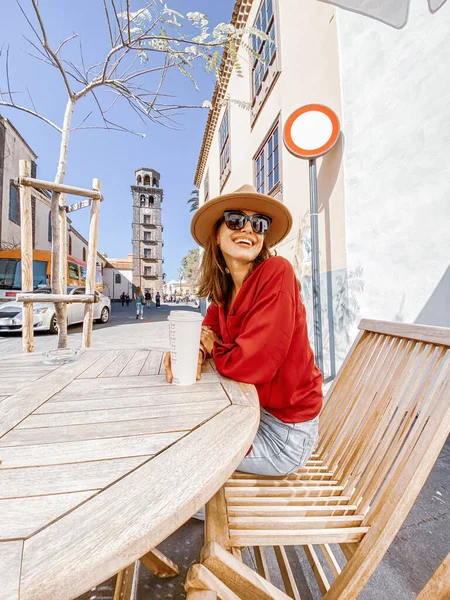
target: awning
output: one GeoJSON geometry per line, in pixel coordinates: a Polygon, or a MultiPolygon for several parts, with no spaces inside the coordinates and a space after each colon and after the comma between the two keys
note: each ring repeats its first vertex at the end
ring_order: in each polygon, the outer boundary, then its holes
{"type": "MultiPolygon", "coordinates": [[[[318,0],[329,4],[376,19],[386,24],[399,29],[403,28],[406,24],[408,20],[409,8],[410,0],[318,0]]],[[[428,4],[430,12],[434,13],[445,4],[446,0],[428,0],[428,4]]]]}

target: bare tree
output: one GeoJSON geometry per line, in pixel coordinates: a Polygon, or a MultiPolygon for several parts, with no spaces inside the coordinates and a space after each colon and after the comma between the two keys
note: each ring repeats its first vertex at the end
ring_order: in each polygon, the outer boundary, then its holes
{"type": "MultiPolygon", "coordinates": [[[[225,52],[235,65],[239,65],[238,52],[240,45],[253,53],[251,46],[245,39],[245,35],[254,35],[271,43],[267,35],[251,28],[237,28],[230,24],[220,23],[211,30],[206,16],[199,12],[180,13],[167,7],[163,0],[150,0],[144,8],[133,11],[131,6],[135,0],[125,0],[126,10],[119,10],[116,0],[103,0],[104,25],[109,41],[109,49],[96,64],[86,67],[83,56],[83,46],[77,34],[66,37],[56,48],[50,43],[42,12],[37,0],[30,0],[27,6],[17,3],[34,36],[27,40],[33,49],[31,55],[58,71],[67,93],[67,100],[61,125],[40,113],[36,108],[29,93],[29,107],[16,102],[17,93],[12,90],[9,63],[9,47],[5,52],[6,89],[0,89],[0,106],[12,107],[37,117],[58,131],[61,137],[58,165],[54,179],[55,183],[63,183],[66,171],[70,136],[71,131],[88,128],[100,128],[136,133],[110,119],[109,113],[119,99],[124,100],[144,123],[149,120],[170,127],[176,127],[175,118],[181,109],[200,108],[174,101],[163,93],[164,82],[169,70],[175,70],[189,78],[198,90],[192,70],[197,62],[202,62],[206,71],[218,76],[222,53],[225,52]],[[77,102],[89,95],[93,96],[101,118],[101,125],[90,124],[91,111],[76,127],[71,124],[77,102]],[[77,38],[79,42],[79,65],[66,56],[67,47],[77,38]],[[101,88],[112,94],[107,105],[98,93],[101,88]]],[[[63,209],[60,193],[53,193],[51,206],[52,220],[52,273],[60,273],[58,248],[61,239],[58,212],[63,209]]],[[[66,304],[56,304],[59,331],[58,348],[67,347],[66,304]]],[[[52,277],[53,292],[61,291],[52,277]]],[[[211,104],[205,101],[201,107],[210,108],[211,104]]]]}

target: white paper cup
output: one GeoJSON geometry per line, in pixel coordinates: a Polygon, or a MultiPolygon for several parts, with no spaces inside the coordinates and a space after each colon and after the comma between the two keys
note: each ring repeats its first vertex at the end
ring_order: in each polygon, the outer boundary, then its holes
{"type": "Polygon", "coordinates": [[[173,379],[173,384],[178,385],[190,385],[195,384],[198,364],[198,354],[200,345],[201,329],[203,316],[197,312],[176,310],[171,312],[168,318],[169,324],[169,338],[173,379]]]}

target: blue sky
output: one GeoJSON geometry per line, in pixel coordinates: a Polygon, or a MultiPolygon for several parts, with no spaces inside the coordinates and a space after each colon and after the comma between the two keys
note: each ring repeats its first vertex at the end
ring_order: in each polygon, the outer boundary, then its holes
{"type": "MultiPolygon", "coordinates": [[[[164,190],[163,216],[164,230],[164,271],[169,279],[174,278],[182,258],[195,244],[189,233],[191,214],[186,202],[193,187],[193,180],[208,110],[188,110],[178,118],[184,128],[180,131],[174,131],[152,123],[142,124],[124,101],[115,110],[114,119],[127,127],[146,134],[144,139],[130,134],[100,130],[81,130],[72,133],[65,183],[90,188],[94,176],[102,180],[102,190],[105,200],[102,204],[99,237],[99,250],[111,257],[121,257],[131,252],[131,198],[130,187],[134,182],[134,170],[140,167],[152,167],[161,173],[161,186],[164,190]]],[[[0,88],[5,89],[4,61],[6,48],[9,44],[11,89],[21,93],[16,96],[16,103],[30,106],[27,87],[39,112],[58,124],[62,123],[66,99],[65,89],[58,72],[25,53],[34,51],[23,36],[32,38],[32,33],[16,3],[11,0],[2,4],[0,27],[0,44],[3,48],[0,88]]],[[[55,46],[75,31],[81,39],[86,66],[98,62],[104,57],[108,47],[108,38],[102,0],[84,0],[56,2],[52,0],[40,0],[39,4],[45,20],[49,41],[55,46]]],[[[58,132],[34,117],[17,110],[0,106],[0,113],[9,118],[38,155],[38,178],[53,180],[56,172],[60,140],[58,132]]],[[[196,91],[188,79],[177,73],[167,77],[164,92],[175,96],[174,102],[184,104],[200,104],[211,97],[215,79],[197,68],[196,79],[201,91],[196,91]]],[[[198,11],[206,13],[212,26],[222,21],[229,22],[235,0],[173,0],[166,2],[169,7],[185,12],[198,11]]],[[[79,124],[90,110],[96,108],[91,99],[86,98],[77,103],[73,124],[79,124]]],[[[87,237],[89,212],[85,209],[73,214],[73,225],[87,237]]],[[[67,49],[67,57],[79,63],[79,41],[72,41],[67,49]]],[[[93,125],[101,125],[101,117],[94,113],[88,122],[93,125]]],[[[31,0],[22,0],[23,7],[31,14],[31,0]]],[[[146,3],[135,0],[132,8],[142,8],[146,3]]]]}

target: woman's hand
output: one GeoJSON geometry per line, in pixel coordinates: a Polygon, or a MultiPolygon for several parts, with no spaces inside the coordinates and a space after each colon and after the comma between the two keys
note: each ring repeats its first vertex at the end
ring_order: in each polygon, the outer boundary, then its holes
{"type": "Polygon", "coordinates": [[[214,331],[207,326],[202,326],[201,339],[201,345],[204,347],[208,354],[212,354],[214,342],[221,342],[220,338],[216,335],[214,331]]]}
{"type": "MultiPolygon", "coordinates": [[[[165,354],[164,359],[165,376],[168,383],[172,383],[173,379],[173,376],[171,364],[171,357],[170,352],[165,354]]],[[[201,371],[202,365],[205,359],[206,351],[199,348],[198,358],[198,362],[196,378],[199,381],[201,377],[201,371]]]]}

